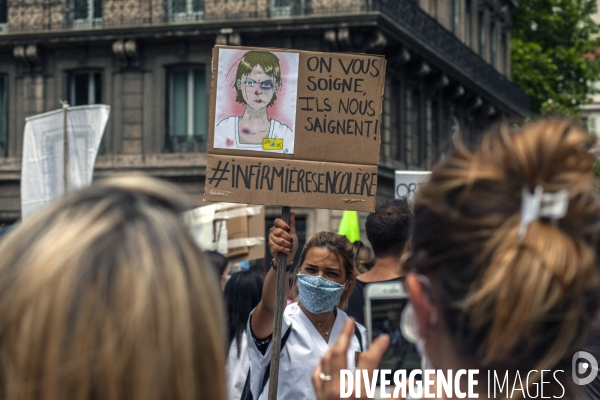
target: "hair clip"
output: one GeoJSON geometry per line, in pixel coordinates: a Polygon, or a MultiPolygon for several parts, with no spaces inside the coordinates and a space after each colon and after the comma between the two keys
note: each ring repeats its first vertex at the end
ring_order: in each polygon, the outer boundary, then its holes
{"type": "Polygon", "coordinates": [[[540,218],[548,218],[554,223],[566,215],[568,206],[568,189],[563,189],[554,193],[545,193],[540,185],[535,188],[534,193],[530,193],[526,186],[523,187],[522,195],[521,214],[521,218],[519,234],[521,240],[526,234],[528,226],[531,222],[540,218]]]}

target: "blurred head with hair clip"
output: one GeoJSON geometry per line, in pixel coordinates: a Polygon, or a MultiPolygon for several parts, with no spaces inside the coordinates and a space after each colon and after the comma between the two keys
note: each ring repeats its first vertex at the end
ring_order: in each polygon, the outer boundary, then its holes
{"type": "MultiPolygon", "coordinates": [[[[570,378],[571,355],[582,346],[599,303],[597,254],[600,225],[600,203],[592,187],[594,159],[589,151],[594,139],[577,122],[566,120],[538,120],[518,127],[506,124],[497,125],[484,135],[480,144],[473,151],[459,142],[451,154],[433,169],[429,182],[421,186],[415,201],[415,218],[410,257],[405,266],[412,271],[405,280],[416,311],[420,336],[426,343],[427,354],[437,368],[454,369],[459,365],[475,368],[509,371],[512,380],[518,371],[564,370],[568,372],[560,376],[570,378]],[[541,199],[555,198],[557,193],[567,193],[564,216],[549,216],[540,211],[523,224],[523,194],[534,193],[537,187],[541,199]],[[432,295],[426,295],[424,285],[416,274],[427,276],[431,282],[432,295]],[[431,315],[435,313],[438,317],[434,325],[431,315]]],[[[560,383],[552,381],[546,392],[561,395],[560,383]]],[[[571,397],[576,390],[572,382],[560,381],[571,397]]],[[[528,384],[541,381],[539,372],[529,376],[528,384]]]]}

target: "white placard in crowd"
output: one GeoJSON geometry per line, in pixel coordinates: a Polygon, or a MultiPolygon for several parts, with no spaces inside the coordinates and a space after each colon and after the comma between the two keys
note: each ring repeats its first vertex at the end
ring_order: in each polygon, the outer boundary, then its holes
{"type": "MultiPolygon", "coordinates": [[[[21,181],[21,203],[23,219],[37,209],[64,194],[63,163],[64,110],[60,109],[27,118],[24,130],[24,136],[21,181]]],[[[68,162],[67,167],[68,191],[90,185],[92,181],[94,165],[99,147],[110,113],[110,106],[104,105],[88,105],[84,106],[68,107],[67,113],[68,162]]]]}
{"type": "Polygon", "coordinates": [[[403,171],[397,170],[395,173],[395,199],[407,198],[409,202],[414,201],[414,196],[420,185],[428,180],[431,173],[430,171],[403,171]]]}

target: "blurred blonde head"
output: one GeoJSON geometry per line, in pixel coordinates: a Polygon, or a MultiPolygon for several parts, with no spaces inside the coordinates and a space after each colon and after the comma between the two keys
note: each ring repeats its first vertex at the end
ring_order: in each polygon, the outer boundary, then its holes
{"type": "Polygon", "coordinates": [[[124,177],[110,179],[69,195],[30,217],[3,240],[0,247],[0,362],[1,398],[54,400],[127,399],[225,399],[225,331],[220,289],[215,284],[216,278],[178,217],[187,208],[175,186],[145,177],[124,177]]]}
{"type": "Polygon", "coordinates": [[[510,370],[538,370],[570,367],[571,356],[583,343],[599,303],[597,258],[596,254],[600,227],[600,207],[597,194],[593,190],[592,157],[588,150],[595,140],[576,123],[568,120],[542,120],[517,128],[507,125],[500,125],[485,135],[480,145],[473,151],[460,143],[451,155],[433,170],[430,181],[421,187],[416,199],[412,255],[407,261],[407,267],[431,278],[435,302],[442,311],[444,320],[461,355],[478,363],[479,367],[510,370]],[[548,193],[568,189],[569,201],[567,215],[555,223],[543,218],[532,221],[523,239],[519,237],[522,191],[525,186],[531,193],[538,184],[548,193]]]}

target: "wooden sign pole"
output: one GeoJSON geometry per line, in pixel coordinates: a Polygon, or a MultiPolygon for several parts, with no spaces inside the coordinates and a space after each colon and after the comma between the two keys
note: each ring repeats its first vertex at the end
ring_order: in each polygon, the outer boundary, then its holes
{"type": "MultiPolygon", "coordinates": [[[[270,367],[270,379],[268,400],[277,400],[277,392],[279,372],[279,365],[281,346],[282,322],[285,305],[285,285],[287,285],[286,277],[287,273],[286,269],[287,255],[280,252],[277,262],[278,264],[277,276],[276,295],[274,323],[274,327],[272,335],[272,353],[270,367]]],[[[281,219],[288,224],[290,223],[290,217],[291,209],[288,205],[282,207],[281,219]]]]}

